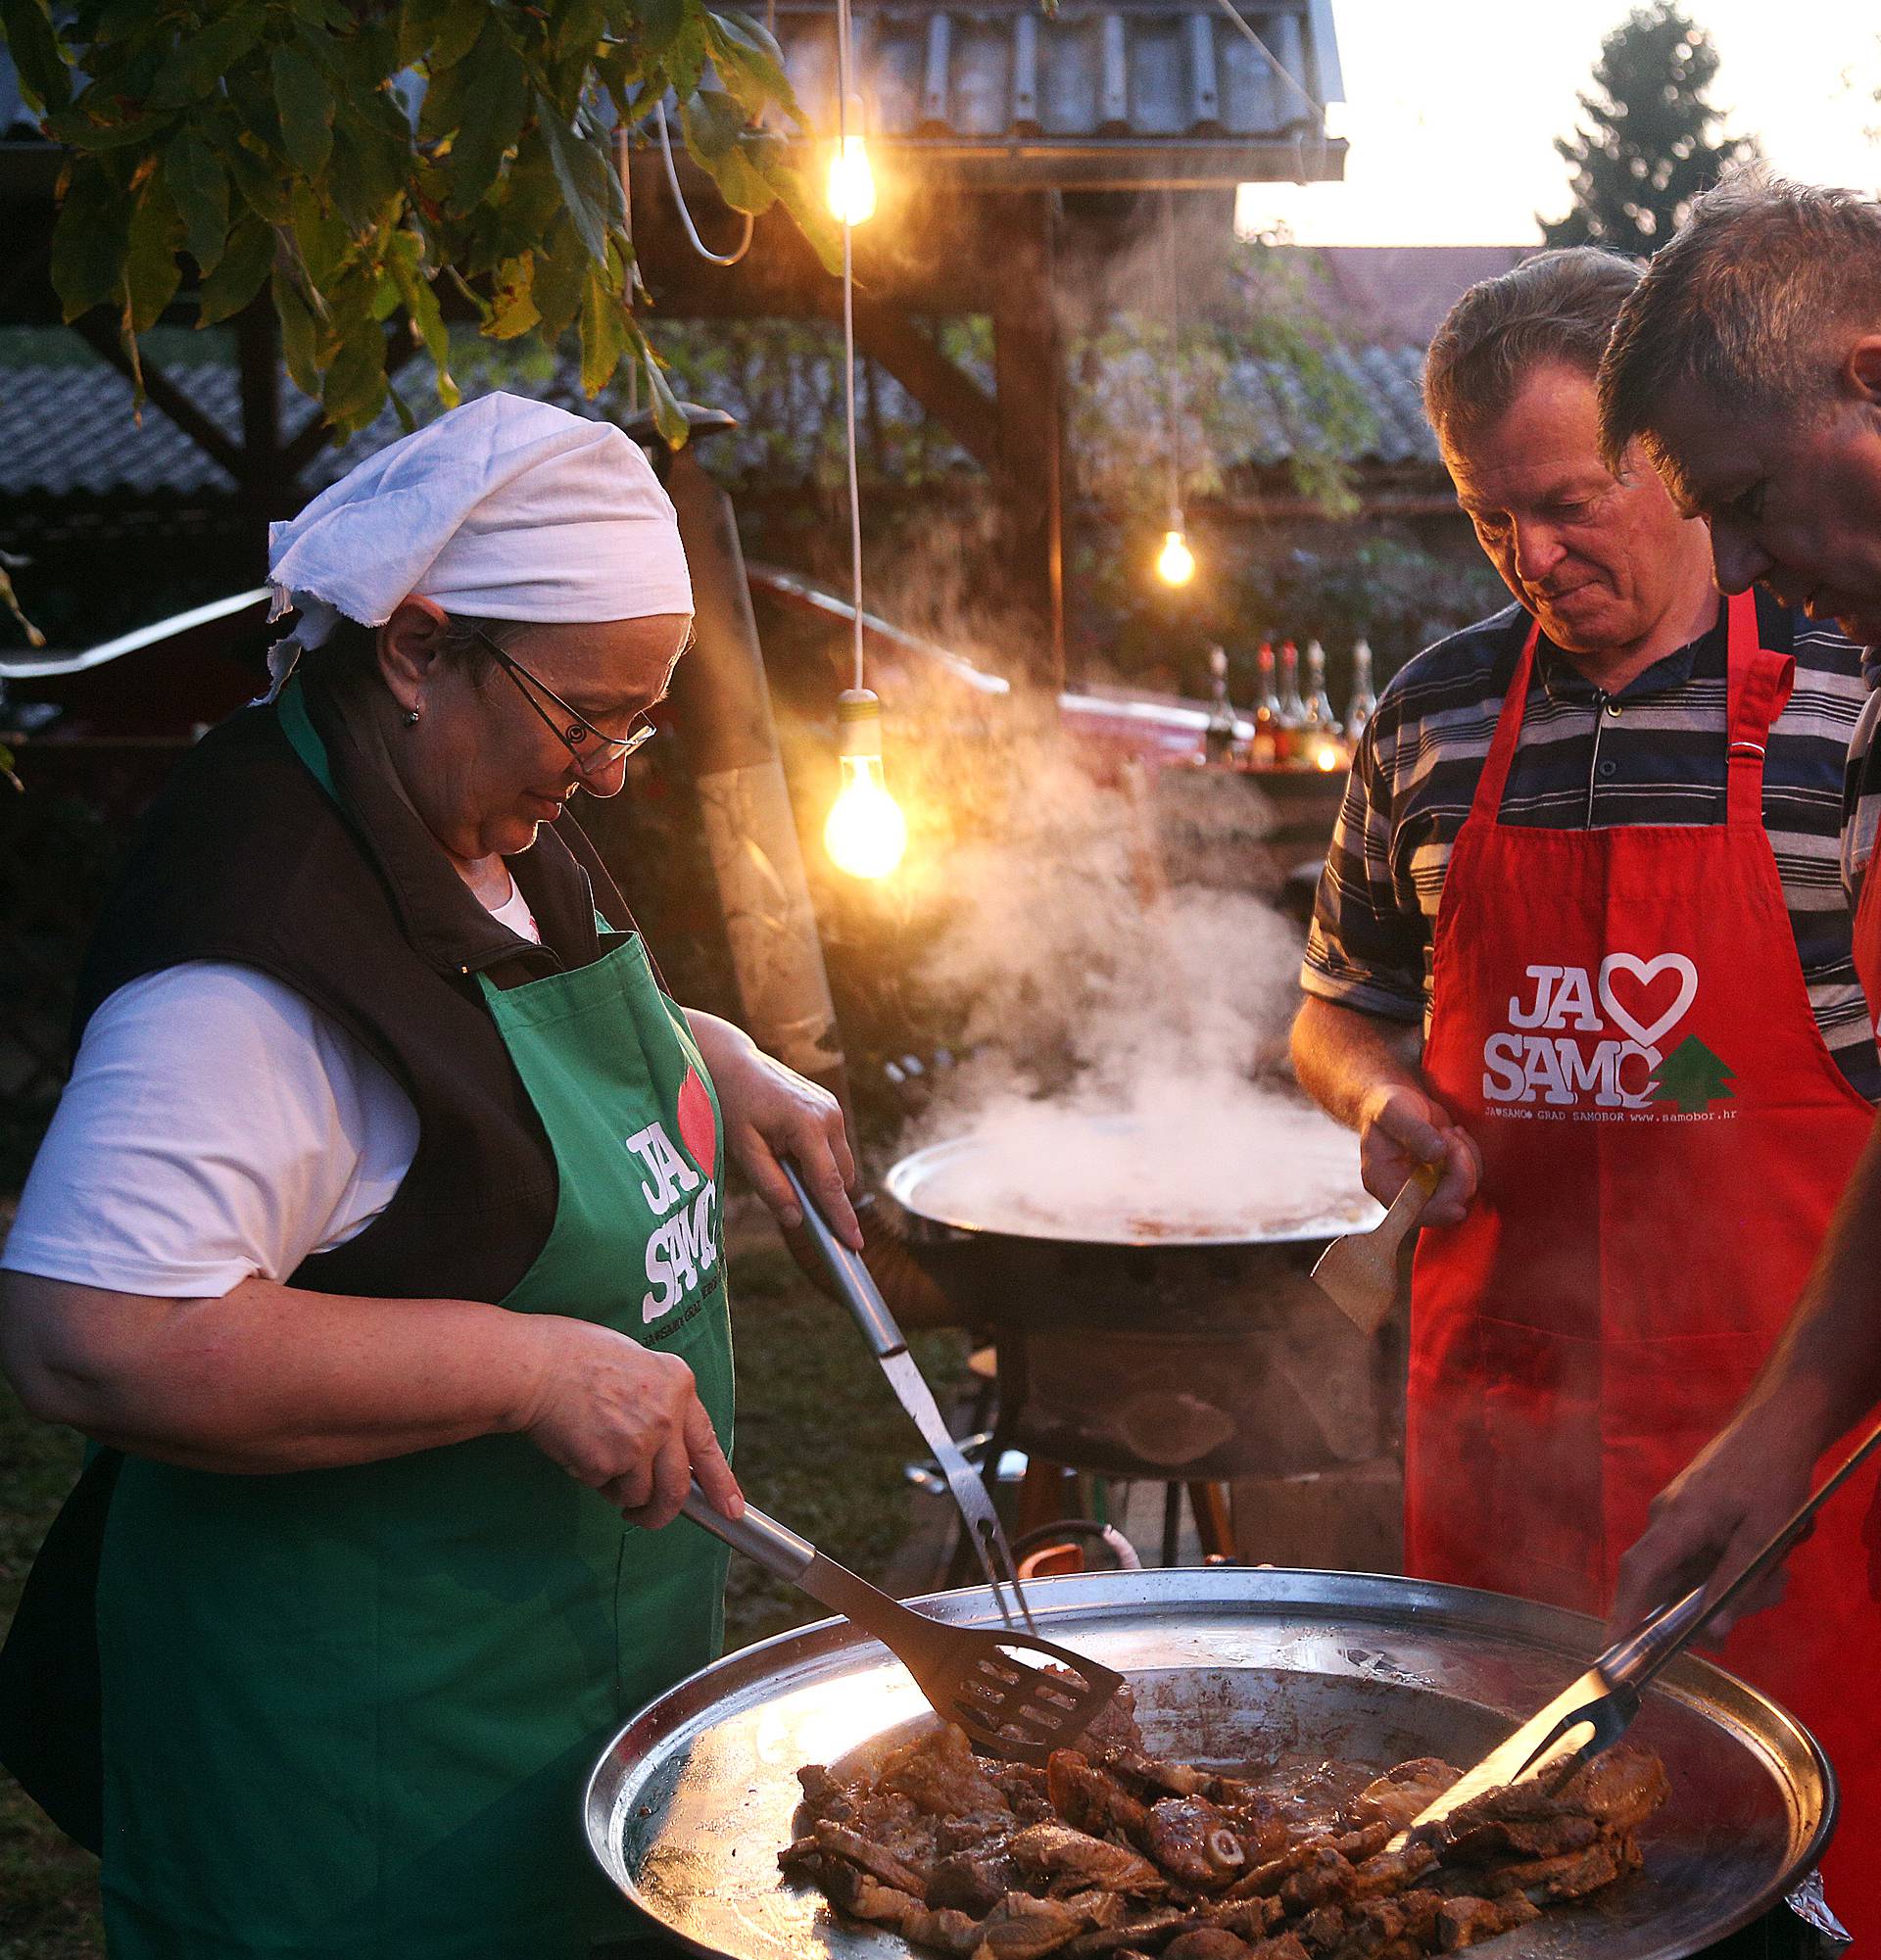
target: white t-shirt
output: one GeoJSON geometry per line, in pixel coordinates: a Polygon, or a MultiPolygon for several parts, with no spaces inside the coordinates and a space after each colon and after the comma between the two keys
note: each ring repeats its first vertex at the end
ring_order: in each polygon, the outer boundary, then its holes
{"type": "MultiPolygon", "coordinates": [[[[290,987],[250,967],[194,961],[145,976],[111,993],[87,1024],[72,1076],[26,1182],[0,1266],[107,1290],[158,1297],[217,1298],[253,1274],[283,1281],[308,1257],[353,1238],[389,1204],[415,1153],[419,1121],[408,1094],[356,1039],[290,987]]],[[[493,916],[533,942],[541,938],[521,892],[513,888],[493,916]]]]}

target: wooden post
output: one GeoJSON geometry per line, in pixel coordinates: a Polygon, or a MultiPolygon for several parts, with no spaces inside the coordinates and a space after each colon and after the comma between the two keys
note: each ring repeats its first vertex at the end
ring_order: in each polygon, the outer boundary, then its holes
{"type": "Polygon", "coordinates": [[[1050,192],[1030,192],[988,199],[997,220],[988,228],[997,242],[1002,274],[993,287],[992,311],[998,424],[997,491],[1003,510],[1003,544],[1009,587],[1019,607],[1035,624],[1037,651],[1033,668],[1039,680],[1061,690],[1066,682],[1064,582],[1063,412],[1062,350],[1053,280],[1055,203],[1050,192]]]}

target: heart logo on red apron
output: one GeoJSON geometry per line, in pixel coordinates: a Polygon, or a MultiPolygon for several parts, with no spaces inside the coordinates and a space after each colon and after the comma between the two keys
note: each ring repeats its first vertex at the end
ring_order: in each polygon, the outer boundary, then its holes
{"type": "Polygon", "coordinates": [[[711,1097],[696,1067],[689,1067],[677,1100],[677,1123],[682,1143],[698,1169],[707,1179],[713,1174],[716,1157],[717,1126],[711,1097]]]}
{"type": "Polygon", "coordinates": [[[1676,1026],[1690,1008],[1697,994],[1698,977],[1695,962],[1681,954],[1664,953],[1648,961],[1627,953],[1609,953],[1602,961],[1598,980],[1599,995],[1609,1017],[1643,1048],[1654,1049],[1660,1037],[1676,1026]],[[1627,1009],[1616,996],[1612,978],[1616,971],[1630,976],[1642,991],[1650,989],[1664,976],[1677,975],[1678,988],[1671,1006],[1655,1021],[1647,1024],[1627,1009]]]}

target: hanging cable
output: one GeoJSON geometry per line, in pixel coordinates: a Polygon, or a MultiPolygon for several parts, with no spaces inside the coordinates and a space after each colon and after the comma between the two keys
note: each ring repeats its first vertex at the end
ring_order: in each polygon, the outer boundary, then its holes
{"type": "Polygon", "coordinates": [[[1169,490],[1167,521],[1163,547],[1157,560],[1157,571],[1165,583],[1173,587],[1186,586],[1193,576],[1196,563],[1185,537],[1185,522],[1182,502],[1182,406],[1179,368],[1182,354],[1181,330],[1181,290],[1178,282],[1173,191],[1166,188],[1163,194],[1163,247],[1168,303],[1169,354],[1164,363],[1165,408],[1169,429],[1169,490]]]}
{"type": "MultiPolygon", "coordinates": [[[[623,228],[628,248],[629,265],[623,303],[631,313],[634,284],[639,274],[634,254],[630,146],[625,119],[616,120],[613,130],[613,154],[621,190],[624,215],[623,228]]],[[[640,360],[635,358],[628,360],[628,411],[630,418],[639,414],[640,360]]]]}
{"type": "Polygon", "coordinates": [[[734,266],[746,256],[751,244],[754,231],[754,215],[744,213],[744,231],[740,244],[729,254],[715,253],[704,245],[687,204],[678,178],[662,98],[654,103],[655,120],[668,182],[684,227],[692,247],[706,262],[722,267],[734,266]]]}
{"type": "Polygon", "coordinates": [[[1278,59],[1265,41],[1240,13],[1232,0],[1217,0],[1218,7],[1235,28],[1265,59],[1274,72],[1303,99],[1316,116],[1315,153],[1323,169],[1327,150],[1326,123],[1326,108],[1278,59]]]}
{"type": "MultiPolygon", "coordinates": [[[[846,212],[842,215],[844,373],[846,468],[850,541],[853,645],[853,689],[865,688],[861,530],[857,451],[854,358],[852,225],[846,212]]],[[[848,111],[852,81],[852,31],[849,0],[837,0],[838,57],[838,155],[847,156],[848,111]]]]}

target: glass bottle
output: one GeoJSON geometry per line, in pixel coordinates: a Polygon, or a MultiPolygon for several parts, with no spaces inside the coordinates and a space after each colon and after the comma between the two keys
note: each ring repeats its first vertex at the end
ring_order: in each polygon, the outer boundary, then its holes
{"type": "Polygon", "coordinates": [[[1282,643],[1279,657],[1279,692],[1277,709],[1277,759],[1282,766],[1294,766],[1302,761],[1306,729],[1306,706],[1300,691],[1299,654],[1294,643],[1288,640],[1282,643]]]}
{"type": "Polygon", "coordinates": [[[1276,658],[1271,642],[1263,638],[1257,653],[1257,686],[1254,712],[1254,731],[1249,757],[1250,766],[1257,768],[1273,768],[1278,761],[1278,700],[1275,686],[1276,658]]]}
{"type": "Polygon", "coordinates": [[[1373,655],[1367,640],[1360,637],[1353,649],[1353,689],[1348,704],[1344,730],[1348,741],[1355,744],[1375,712],[1376,700],[1373,679],[1373,655]]]}
{"type": "Polygon", "coordinates": [[[1305,700],[1305,724],[1302,737],[1302,761],[1326,774],[1343,768],[1347,758],[1340,725],[1330,701],[1326,683],[1326,655],[1322,645],[1317,639],[1310,641],[1306,658],[1305,700]]]}
{"type": "Polygon", "coordinates": [[[1235,720],[1228,690],[1229,659],[1225,647],[1214,645],[1209,648],[1208,662],[1211,679],[1211,708],[1204,734],[1203,760],[1209,764],[1226,765],[1231,761],[1234,747],[1235,720]]]}

